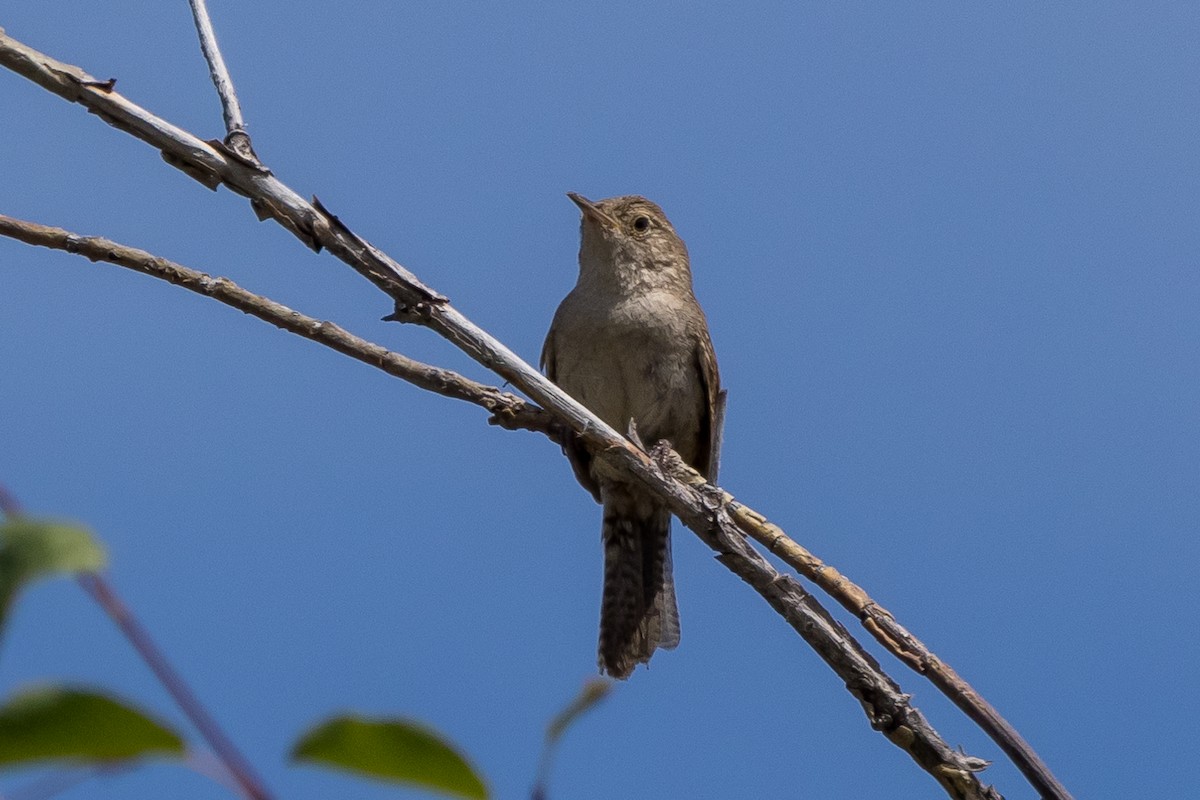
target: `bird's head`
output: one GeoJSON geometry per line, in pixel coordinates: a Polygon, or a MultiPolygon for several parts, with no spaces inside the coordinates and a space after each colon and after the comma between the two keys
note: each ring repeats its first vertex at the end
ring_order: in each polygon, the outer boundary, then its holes
{"type": "Polygon", "coordinates": [[[692,287],[687,248],[657,203],[636,195],[620,196],[594,202],[572,191],[568,196],[582,211],[580,257],[581,277],[604,283],[612,282],[623,287],[663,288],[673,286],[692,287]]]}

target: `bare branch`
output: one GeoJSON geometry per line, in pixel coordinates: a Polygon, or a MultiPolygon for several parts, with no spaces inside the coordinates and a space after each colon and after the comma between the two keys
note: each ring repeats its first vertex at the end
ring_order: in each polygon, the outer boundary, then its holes
{"type": "Polygon", "coordinates": [[[512,394],[471,380],[457,373],[413,360],[349,333],[335,324],[305,315],[276,302],[248,291],[224,277],[213,277],[144,251],[100,237],[81,236],[65,230],[0,215],[0,234],[31,244],[82,255],[90,260],[111,263],[160,279],[213,299],[286,330],[317,342],[424,389],[444,396],[473,403],[492,413],[494,422],[506,428],[539,431],[560,442],[564,427],[543,410],[512,394]]]}
{"type": "Polygon", "coordinates": [[[999,800],[1000,794],[992,787],[982,785],[974,773],[987,767],[986,761],[964,755],[946,744],[893,680],[883,672],[876,660],[791,576],[780,573],[746,542],[744,535],[731,515],[726,493],[708,484],[662,441],[651,451],[655,466],[664,478],[662,493],[678,518],[718,553],[717,559],[755,590],[772,606],[845,682],[847,689],[858,699],[872,725],[934,777],[952,798],[977,798],[999,800]]]}
{"type": "Polygon", "coordinates": [[[160,149],[167,161],[212,188],[222,184],[249,198],[260,218],[272,217],[316,251],[324,247],[388,294],[396,303],[396,319],[424,324],[444,336],[482,365],[514,384],[544,408],[552,408],[591,444],[597,447],[629,447],[623,438],[498,341],[449,305],[447,299],[423,284],[405,268],[349,230],[341,221],[317,202],[309,203],[259,165],[249,163],[219,142],[205,142],[146,111],[114,91],[111,82],[98,81],[79,68],[58,61],[20,43],[0,32],[0,63],[69,101],[80,103],[111,124],[160,149]]]}
{"type": "Polygon", "coordinates": [[[219,143],[205,143],[145,111],[73,66],[62,64],[0,34],[0,62],[57,94],[84,105],[107,121],[158,147],[169,162],[212,187],[221,183],[250,198],[259,217],[273,217],[314,249],[325,247],[388,294],[396,303],[395,319],[421,323],[438,332],[480,363],[507,379],[580,436],[597,457],[606,459],[662,496],[684,523],[718,551],[720,560],[759,592],[812,645],[863,703],[871,723],[904,749],[954,797],[998,797],[992,789],[983,787],[972,773],[984,763],[955,752],[934,731],[872,659],[791,577],[780,574],[748,545],[728,509],[708,494],[675,479],[671,474],[451,306],[445,298],[425,286],[399,264],[363,240],[315,201],[310,205],[258,164],[250,164],[219,143]]]}
{"type": "Polygon", "coordinates": [[[719,511],[735,525],[818,586],[859,619],[875,639],[905,664],[926,677],[959,707],[1001,747],[1043,798],[1070,800],[1071,795],[1018,732],[980,695],[946,663],[941,660],[896,620],[890,612],[870,598],[866,591],[792,539],[778,526],[768,521],[766,517],[736,500],[724,490],[706,484],[705,477],[680,460],[670,462],[673,476],[711,495],[719,505],[719,511]]]}
{"type": "Polygon", "coordinates": [[[227,133],[224,142],[246,159],[257,161],[257,157],[252,149],[249,135],[246,131],[241,109],[232,80],[220,51],[207,9],[206,0],[189,0],[204,57],[209,67],[210,75],[221,101],[224,121],[227,133]]]}
{"type": "MultiPolygon", "coordinates": [[[[318,342],[432,392],[477,404],[502,419],[506,427],[541,431],[561,444],[563,431],[546,412],[500,389],[476,383],[451,371],[416,362],[353,335],[333,324],[307,316],[245,290],[225,278],[214,278],[142,251],[99,237],[82,237],[61,229],[24,222],[0,215],[0,233],[28,243],[77,253],[95,261],[106,261],[157,277],[219,301],[292,332],[318,342]]],[[[981,696],[861,588],[786,535],[784,531],[722,490],[706,487],[704,477],[680,461],[676,463],[671,476],[719,499],[721,518],[729,520],[822,589],[862,621],[865,628],[894,655],[933,682],[998,743],[1044,797],[1063,798],[1070,796],[1015,729],[981,696]]]]}
{"type": "MultiPolygon", "coordinates": [[[[641,467],[668,498],[673,512],[719,554],[717,559],[762,595],[838,674],[861,703],[871,723],[939,781],[952,797],[994,800],[999,797],[991,788],[982,786],[972,772],[987,763],[962,755],[945,743],[868,653],[790,576],[782,575],[746,543],[733,518],[727,493],[708,485],[667,447],[659,446],[655,460],[635,449],[641,467]]],[[[336,326],[299,313],[241,288],[224,278],[214,278],[137,249],[99,237],[83,237],[64,230],[13,219],[0,214],[0,235],[122,266],[189,289],[325,345],[427,390],[474,403],[492,412],[500,425],[536,430],[561,443],[564,430],[546,412],[496,388],[475,383],[452,372],[416,362],[355,337],[336,326]]],[[[614,458],[612,450],[599,457],[614,458]]]]}

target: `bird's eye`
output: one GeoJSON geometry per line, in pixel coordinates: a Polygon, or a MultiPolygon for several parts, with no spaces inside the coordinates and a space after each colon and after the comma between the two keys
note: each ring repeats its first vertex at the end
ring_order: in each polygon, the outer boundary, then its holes
{"type": "Polygon", "coordinates": [[[635,218],[633,222],[633,227],[635,231],[644,232],[650,228],[650,219],[646,216],[642,215],[635,218]]]}

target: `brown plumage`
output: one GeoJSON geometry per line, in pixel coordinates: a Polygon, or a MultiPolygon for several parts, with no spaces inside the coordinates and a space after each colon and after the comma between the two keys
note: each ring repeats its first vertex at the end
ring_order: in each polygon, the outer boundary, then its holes
{"type": "MultiPolygon", "coordinates": [[[[582,211],[579,281],[558,309],[544,345],[541,362],[549,378],[622,433],[633,423],[647,446],[666,438],[686,462],[707,476],[715,465],[714,443],[721,392],[717,367],[703,312],[694,297],[687,249],[659,206],[639,196],[618,197],[593,203],[575,194],[569,195],[582,211]]],[[[605,561],[598,658],[601,669],[616,678],[626,678],[639,663],[648,663],[656,648],[676,647],[680,633],[671,568],[669,511],[654,496],[608,472],[577,441],[566,448],[577,478],[604,507],[602,527],[605,561]]]]}

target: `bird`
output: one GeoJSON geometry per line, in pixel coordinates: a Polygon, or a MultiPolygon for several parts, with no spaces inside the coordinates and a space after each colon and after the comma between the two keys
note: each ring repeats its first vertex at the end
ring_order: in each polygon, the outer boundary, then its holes
{"type": "MultiPolygon", "coordinates": [[[[695,297],[687,248],[661,208],[643,196],[631,195],[592,201],[574,192],[567,195],[581,210],[578,282],[557,308],[543,347],[540,364],[548,378],[611,426],[622,432],[635,430],[641,440],[651,444],[666,439],[685,462],[714,481],[724,396],[706,317],[695,297]]],[[[648,664],[657,648],[672,649],[680,642],[680,628],[672,570],[669,508],[651,492],[623,477],[592,456],[576,436],[563,445],[577,479],[603,507],[601,532],[604,566],[597,663],[602,673],[623,680],[640,664],[648,664]]]]}

